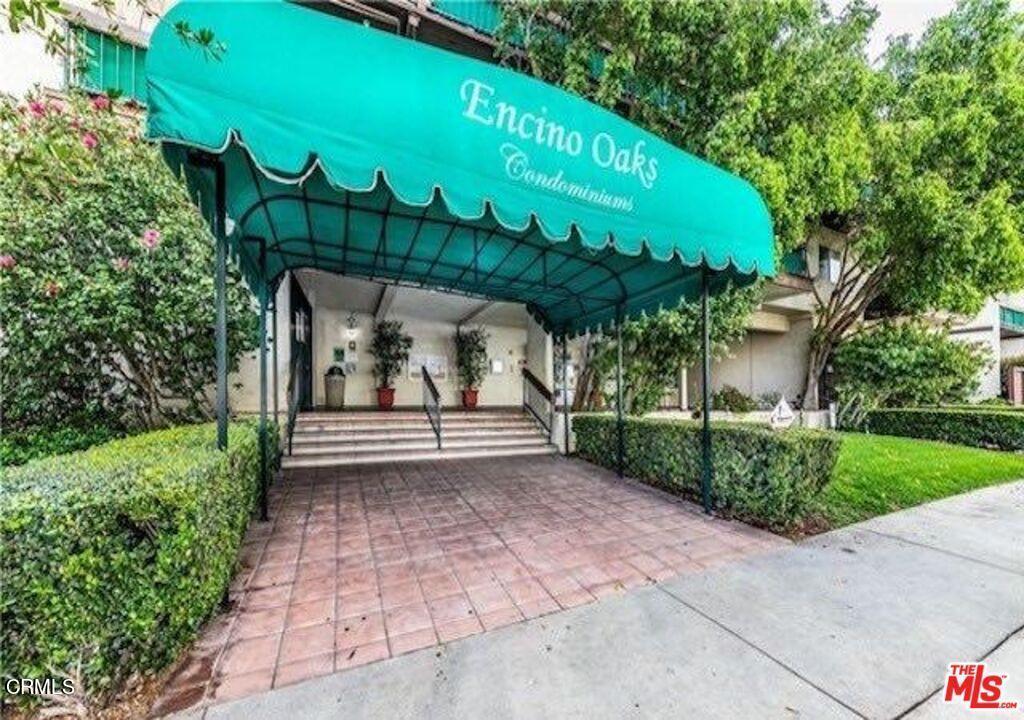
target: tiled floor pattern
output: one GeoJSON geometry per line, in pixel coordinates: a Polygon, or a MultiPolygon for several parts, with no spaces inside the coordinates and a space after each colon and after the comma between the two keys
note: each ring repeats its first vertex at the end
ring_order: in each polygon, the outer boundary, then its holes
{"type": "Polygon", "coordinates": [[[158,715],[197,705],[224,701],[439,644],[592,601],[636,586],[722,563],[783,544],[777,537],[741,524],[708,518],[694,506],[580,461],[544,456],[535,458],[447,461],[293,471],[271,489],[271,523],[253,522],[244,545],[241,570],[232,587],[229,610],[207,626],[191,652],[172,677],[153,712],[158,715]]]}

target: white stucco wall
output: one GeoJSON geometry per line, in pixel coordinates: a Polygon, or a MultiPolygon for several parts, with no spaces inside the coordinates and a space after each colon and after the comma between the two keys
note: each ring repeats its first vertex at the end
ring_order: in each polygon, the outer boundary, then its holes
{"type": "MultiPolygon", "coordinates": [[[[771,392],[781,392],[791,403],[802,393],[805,376],[811,329],[811,319],[800,319],[792,322],[789,331],[784,333],[774,333],[754,331],[748,332],[743,340],[731,348],[729,357],[712,363],[712,391],[716,391],[728,384],[756,399],[763,394],[771,392]]],[[[701,366],[697,364],[688,371],[689,395],[691,399],[701,397],[701,366]]]]}
{"type": "MultiPolygon", "coordinates": [[[[533,371],[551,377],[550,339],[538,326],[528,340],[528,329],[493,325],[485,325],[489,334],[488,353],[490,359],[503,359],[502,374],[488,374],[481,385],[479,400],[481,406],[519,406],[522,401],[522,384],[520,362],[530,356],[534,364],[547,365],[533,371]]],[[[461,405],[460,389],[455,373],[454,324],[400,316],[388,318],[402,321],[406,332],[414,338],[413,352],[447,356],[449,373],[446,379],[436,379],[445,406],[461,405]]],[[[309,297],[314,307],[313,330],[313,375],[314,403],[321,406],[325,402],[323,374],[333,362],[334,347],[344,347],[348,341],[348,310],[317,307],[315,297],[309,297]]],[[[376,407],[376,387],[372,376],[373,358],[368,351],[374,317],[366,313],[356,313],[357,371],[346,379],[346,406],[351,407],[376,407]]],[[[239,372],[231,375],[229,397],[232,411],[238,413],[256,412],[259,408],[258,355],[253,353],[241,360],[239,372]]],[[[289,289],[286,280],[279,291],[279,332],[281,341],[278,345],[279,409],[283,415],[287,408],[286,386],[289,372],[289,289]]],[[[419,406],[422,401],[422,380],[409,378],[407,368],[395,382],[396,406],[419,406]]]]}
{"type": "MultiPolygon", "coordinates": [[[[15,34],[5,27],[0,36],[0,93],[21,97],[37,86],[47,90],[63,90],[65,86],[64,57],[46,53],[44,38],[27,29],[15,34]]],[[[131,0],[114,0],[109,13],[90,0],[66,0],[61,3],[71,22],[87,26],[101,32],[116,34],[131,43],[144,46],[148,45],[148,36],[164,11],[172,3],[168,0],[148,0],[144,6],[131,0]]]]}
{"type": "Polygon", "coordinates": [[[552,351],[553,345],[552,338],[531,316],[528,320],[527,335],[527,365],[533,374],[543,382],[549,389],[554,388],[553,356],[552,351]]]}
{"type": "Polygon", "coordinates": [[[34,33],[26,32],[12,33],[6,27],[0,36],[0,92],[21,98],[37,85],[45,89],[56,90],[62,89],[64,85],[63,59],[46,54],[44,40],[34,33]]]}
{"type": "MultiPolygon", "coordinates": [[[[480,388],[479,403],[483,406],[511,406],[520,404],[522,395],[519,361],[526,356],[527,333],[524,329],[493,326],[485,326],[489,334],[488,358],[503,359],[502,374],[487,374],[480,388]]],[[[388,317],[402,322],[404,331],[413,337],[412,354],[444,355],[447,359],[448,373],[446,379],[434,378],[445,406],[461,405],[460,388],[455,372],[454,324],[399,316],[388,317]]],[[[333,352],[335,347],[343,347],[348,343],[347,322],[349,311],[314,307],[313,351],[314,355],[313,381],[315,405],[325,404],[323,374],[334,361],[333,352]]],[[[376,385],[372,374],[373,356],[367,351],[372,337],[373,316],[356,312],[357,373],[346,378],[346,406],[376,406],[376,385]]],[[[395,382],[395,404],[401,406],[419,406],[422,402],[422,381],[418,378],[410,378],[407,367],[395,382]]]]}
{"type": "Polygon", "coordinates": [[[951,329],[951,337],[957,341],[981,344],[988,349],[992,362],[987,369],[982,372],[979,385],[971,400],[978,400],[995,397],[1000,394],[1001,386],[999,371],[999,363],[1001,354],[999,304],[995,298],[987,302],[979,314],[970,320],[951,329]]]}
{"type": "MultiPolygon", "coordinates": [[[[276,345],[276,358],[278,373],[278,411],[281,418],[286,417],[288,404],[287,387],[289,376],[290,344],[290,276],[286,276],[279,287],[276,298],[277,306],[279,343],[269,345],[268,370],[268,413],[273,413],[273,374],[274,350],[276,345]]],[[[258,352],[254,351],[240,359],[238,372],[229,375],[229,405],[232,412],[250,413],[259,411],[259,363],[258,352]]],[[[273,320],[268,316],[268,341],[272,340],[273,320]]]]}

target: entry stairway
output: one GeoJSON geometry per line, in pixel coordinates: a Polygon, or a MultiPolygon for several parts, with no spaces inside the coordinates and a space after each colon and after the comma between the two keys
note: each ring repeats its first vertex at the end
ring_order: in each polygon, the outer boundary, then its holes
{"type": "Polygon", "coordinates": [[[282,457],[282,468],[307,468],[401,461],[534,455],[549,454],[557,452],[542,427],[525,411],[462,410],[444,409],[442,421],[442,448],[438,449],[436,436],[424,410],[304,412],[297,416],[291,443],[291,453],[282,457]]]}

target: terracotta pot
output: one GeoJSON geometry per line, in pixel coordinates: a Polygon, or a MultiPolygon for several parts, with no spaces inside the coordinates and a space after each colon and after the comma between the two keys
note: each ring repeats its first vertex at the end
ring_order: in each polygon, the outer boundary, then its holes
{"type": "Polygon", "coordinates": [[[478,399],[478,390],[474,389],[462,389],[462,403],[464,408],[469,409],[474,409],[477,407],[478,399]]]}
{"type": "Polygon", "coordinates": [[[394,396],[395,392],[394,388],[385,388],[377,388],[378,405],[380,409],[389,410],[393,408],[394,404],[394,396]]]}

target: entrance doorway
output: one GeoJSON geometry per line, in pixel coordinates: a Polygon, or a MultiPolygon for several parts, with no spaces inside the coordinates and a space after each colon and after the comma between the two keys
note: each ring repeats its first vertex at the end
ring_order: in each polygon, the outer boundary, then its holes
{"type": "Polygon", "coordinates": [[[290,285],[290,307],[291,311],[290,334],[290,366],[294,375],[294,382],[298,384],[297,388],[299,409],[305,411],[311,410],[313,406],[312,363],[313,356],[312,351],[313,336],[312,323],[312,306],[298,283],[293,281],[290,285]]]}

